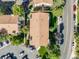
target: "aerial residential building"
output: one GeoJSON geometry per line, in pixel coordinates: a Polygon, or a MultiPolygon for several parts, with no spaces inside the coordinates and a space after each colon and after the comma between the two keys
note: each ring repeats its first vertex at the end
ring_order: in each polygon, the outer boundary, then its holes
{"type": "Polygon", "coordinates": [[[53,0],[33,0],[33,4],[34,2],[33,6],[35,7],[46,6],[51,7],[53,3],[53,0]]]}
{"type": "Polygon", "coordinates": [[[5,15],[1,15],[3,16],[0,16],[0,30],[5,29],[8,33],[9,34],[18,33],[18,16],[5,15]]]}
{"type": "Polygon", "coordinates": [[[32,15],[30,21],[30,37],[29,41],[30,39],[30,44],[36,47],[37,48],[39,48],[41,46],[47,46],[48,45],[49,31],[49,14],[47,13],[38,12],[36,13],[32,13],[32,15]]]}
{"type": "Polygon", "coordinates": [[[16,0],[16,4],[19,5],[21,5],[23,2],[23,0],[16,0]]]}

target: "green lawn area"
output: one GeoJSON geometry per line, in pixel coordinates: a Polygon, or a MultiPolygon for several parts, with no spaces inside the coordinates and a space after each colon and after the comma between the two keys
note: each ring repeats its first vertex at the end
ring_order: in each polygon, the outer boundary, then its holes
{"type": "Polygon", "coordinates": [[[54,32],[56,30],[57,26],[57,17],[53,15],[55,14],[51,13],[53,12],[49,13],[50,17],[50,22],[49,20],[50,24],[49,27],[50,27],[49,31],[54,32]]]}
{"type": "Polygon", "coordinates": [[[50,59],[59,59],[59,57],[58,57],[54,54],[50,54],[50,59]]]}
{"type": "Polygon", "coordinates": [[[41,47],[38,51],[41,57],[43,57],[47,51],[45,47],[41,46],[41,47]]]}
{"type": "Polygon", "coordinates": [[[41,46],[39,50],[38,49],[39,55],[40,55],[42,59],[59,59],[59,56],[52,52],[53,51],[43,46],[41,46]]]}
{"type": "Polygon", "coordinates": [[[64,3],[64,0],[53,0],[54,7],[55,6],[59,6],[64,3]]]}
{"type": "Polygon", "coordinates": [[[54,8],[52,11],[53,15],[56,16],[61,16],[63,12],[63,7],[59,8],[54,8]]]}
{"type": "Polygon", "coordinates": [[[79,7],[78,5],[77,14],[77,21],[79,25],[79,7]]]}
{"type": "Polygon", "coordinates": [[[57,21],[55,24],[54,22],[54,27],[50,27],[49,31],[52,32],[54,32],[56,30],[57,26],[57,21]]]}
{"type": "Polygon", "coordinates": [[[12,11],[14,15],[24,16],[24,10],[23,6],[18,5],[14,4],[12,7],[12,11]]]}
{"type": "Polygon", "coordinates": [[[4,37],[0,37],[0,42],[2,42],[6,40],[6,38],[4,37]]]}

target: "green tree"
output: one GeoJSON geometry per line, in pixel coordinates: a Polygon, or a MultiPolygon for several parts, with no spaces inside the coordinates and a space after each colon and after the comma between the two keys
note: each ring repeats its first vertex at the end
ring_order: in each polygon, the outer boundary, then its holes
{"type": "Polygon", "coordinates": [[[78,7],[79,5],[79,0],[78,1],[78,7]]]}
{"type": "Polygon", "coordinates": [[[43,46],[42,45],[38,51],[41,57],[43,57],[46,53],[47,52],[46,47],[43,46]]]}
{"type": "Polygon", "coordinates": [[[49,23],[50,22],[49,26],[49,30],[50,32],[54,32],[56,30],[57,26],[57,17],[53,15],[54,14],[50,12],[49,14],[50,18],[50,19],[49,23]]]}
{"type": "Polygon", "coordinates": [[[11,43],[14,45],[21,45],[19,44],[23,43],[23,35],[21,34],[17,34],[19,35],[13,35],[11,39],[11,43]]]}
{"type": "Polygon", "coordinates": [[[53,0],[54,7],[56,7],[60,6],[64,4],[64,0],[53,0]]]}
{"type": "Polygon", "coordinates": [[[75,40],[76,44],[76,49],[75,47],[76,51],[76,57],[78,57],[79,55],[79,33],[77,31],[74,35],[75,40]]]}
{"type": "Polygon", "coordinates": [[[22,6],[14,4],[12,8],[12,9],[14,15],[24,16],[24,10],[22,6]]]}
{"type": "Polygon", "coordinates": [[[21,33],[27,34],[29,29],[28,30],[27,26],[25,26],[21,28],[21,33]]]}
{"type": "Polygon", "coordinates": [[[59,59],[60,54],[59,55],[57,49],[59,49],[56,47],[56,48],[53,48],[54,50],[47,48],[47,47],[41,46],[40,49],[38,50],[39,54],[41,56],[42,59],[59,59]],[[55,50],[56,49],[56,50],[55,50]],[[54,52],[55,51],[55,52],[54,52]]]}
{"type": "Polygon", "coordinates": [[[28,40],[29,30],[27,26],[23,26],[25,27],[22,27],[20,31],[22,31],[20,32],[24,34],[24,43],[26,43],[27,42],[28,44],[27,38],[28,40]],[[26,38],[26,36],[27,36],[27,37],[26,38]]]}
{"type": "Polygon", "coordinates": [[[0,5],[0,15],[4,15],[5,13],[5,7],[2,5],[0,5]]]}

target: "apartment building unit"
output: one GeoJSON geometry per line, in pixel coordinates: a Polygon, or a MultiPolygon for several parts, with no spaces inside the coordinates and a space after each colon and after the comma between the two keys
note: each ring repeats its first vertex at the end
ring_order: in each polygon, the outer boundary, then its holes
{"type": "Polygon", "coordinates": [[[36,7],[44,6],[51,7],[53,4],[53,0],[33,0],[33,6],[36,7]]]}
{"type": "Polygon", "coordinates": [[[37,48],[41,46],[47,46],[48,45],[49,33],[49,14],[47,13],[38,12],[36,13],[32,13],[32,16],[30,20],[30,44],[36,47],[37,48]]]}
{"type": "Polygon", "coordinates": [[[0,33],[3,29],[4,30],[9,34],[19,33],[18,32],[18,18],[19,18],[16,14],[16,16],[7,15],[3,15],[1,16],[0,17],[0,33]]]}
{"type": "MultiPolygon", "coordinates": [[[[36,47],[36,48],[40,48],[40,46],[46,46],[44,47],[48,46],[49,42],[49,21],[50,17],[49,19],[49,13],[46,13],[41,11],[36,11],[38,12],[33,12],[31,16],[30,23],[30,37],[29,42],[30,40],[30,45],[32,45],[36,47]]],[[[51,8],[53,4],[53,0],[33,0],[33,8],[43,7],[47,7],[51,8]]],[[[44,11],[46,9],[42,10],[44,11]]]]}

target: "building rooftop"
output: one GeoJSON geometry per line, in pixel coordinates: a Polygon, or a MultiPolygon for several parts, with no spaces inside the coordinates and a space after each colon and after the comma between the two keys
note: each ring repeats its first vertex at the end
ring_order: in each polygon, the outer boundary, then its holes
{"type": "Polygon", "coordinates": [[[33,0],[33,1],[35,4],[44,3],[52,4],[53,0],[33,0]]]}
{"type": "Polygon", "coordinates": [[[4,30],[2,29],[7,30],[5,31],[9,34],[18,33],[18,16],[5,15],[1,15],[3,16],[0,16],[0,30],[4,30]]]}
{"type": "Polygon", "coordinates": [[[49,32],[49,14],[47,13],[38,12],[36,13],[32,13],[32,18],[30,20],[30,40],[31,38],[30,42],[32,46],[33,44],[35,47],[46,46],[47,46],[48,42],[49,32]]]}
{"type": "Polygon", "coordinates": [[[0,16],[0,24],[14,24],[18,23],[18,16],[5,15],[1,15],[3,16],[0,16]]]}

